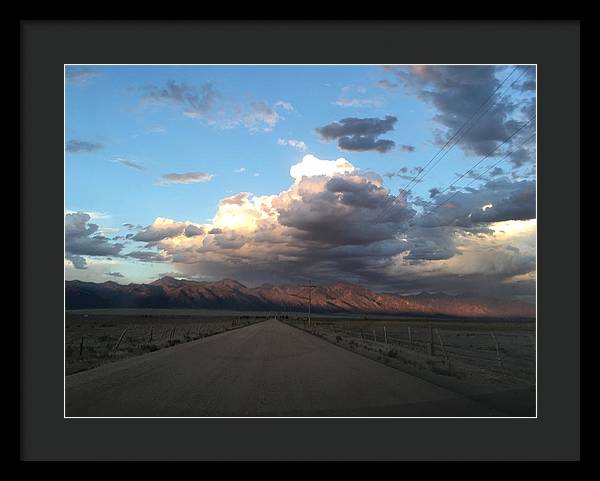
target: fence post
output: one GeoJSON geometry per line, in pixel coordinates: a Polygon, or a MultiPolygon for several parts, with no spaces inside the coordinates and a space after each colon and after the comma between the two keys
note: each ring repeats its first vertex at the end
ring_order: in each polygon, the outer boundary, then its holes
{"type": "Polygon", "coordinates": [[[374,342],[377,342],[376,336],[376,332],[374,328],[373,330],[373,334],[374,342]]]}
{"type": "Polygon", "coordinates": [[[432,358],[435,354],[434,344],[433,339],[433,329],[431,324],[429,324],[429,353],[432,358]]]}
{"type": "Polygon", "coordinates": [[[444,346],[443,341],[439,332],[438,328],[435,328],[435,331],[441,346],[442,352],[447,362],[449,370],[450,370],[450,360],[448,356],[444,346]]]}
{"type": "Polygon", "coordinates": [[[411,329],[410,325],[409,327],[408,325],[408,335],[409,343],[412,347],[413,343],[411,329]]]}
{"type": "Polygon", "coordinates": [[[149,338],[149,342],[152,342],[153,338],[153,329],[154,328],[150,327],[149,338]]]}
{"type": "Polygon", "coordinates": [[[386,326],[383,326],[384,334],[385,343],[387,346],[388,342],[387,335],[386,326]]]}
{"type": "Polygon", "coordinates": [[[116,351],[118,348],[123,339],[124,336],[128,329],[129,328],[125,328],[119,338],[116,344],[113,349],[113,351],[116,351]]]}
{"type": "Polygon", "coordinates": [[[83,348],[84,336],[81,337],[80,346],[79,354],[80,358],[82,356],[83,348]]]}
{"type": "Polygon", "coordinates": [[[499,344],[493,331],[491,331],[491,335],[493,340],[495,344],[497,359],[499,363],[501,368],[504,369],[504,368],[500,353],[499,344]]]}

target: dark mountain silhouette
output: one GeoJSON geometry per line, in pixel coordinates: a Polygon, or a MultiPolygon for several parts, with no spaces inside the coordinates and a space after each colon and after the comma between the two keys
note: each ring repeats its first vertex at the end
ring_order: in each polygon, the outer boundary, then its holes
{"type": "MultiPolygon", "coordinates": [[[[306,311],[308,305],[307,288],[293,285],[277,286],[266,284],[251,288],[229,278],[214,282],[183,280],[165,276],[149,284],[136,284],[122,285],[111,281],[100,283],[77,281],[66,281],[66,309],[114,308],[191,308],[241,310],[306,311]]],[[[535,316],[535,307],[525,303],[472,296],[455,296],[425,293],[405,296],[387,293],[378,293],[350,283],[339,282],[330,285],[314,287],[312,293],[312,311],[317,313],[391,314],[400,315],[469,317],[474,318],[531,318],[535,316]]]]}

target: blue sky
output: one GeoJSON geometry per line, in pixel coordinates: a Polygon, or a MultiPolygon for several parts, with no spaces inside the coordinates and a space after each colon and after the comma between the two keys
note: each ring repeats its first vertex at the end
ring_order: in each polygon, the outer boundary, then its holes
{"type": "MultiPolygon", "coordinates": [[[[302,158],[303,152],[277,143],[279,138],[302,140],[308,145],[308,152],[325,159],[334,159],[343,156],[361,168],[383,173],[402,166],[415,167],[438,150],[431,142],[430,109],[414,98],[399,92],[391,95],[375,85],[384,76],[378,67],[206,67],[93,67],[98,76],[79,84],[67,83],[66,121],[66,138],[85,138],[103,144],[104,148],[96,152],[67,155],[67,208],[110,212],[116,221],[150,224],[154,219],[143,198],[161,204],[167,217],[194,219],[205,219],[213,216],[218,201],[228,193],[248,190],[258,194],[270,194],[289,187],[289,168],[302,158]],[[144,85],[160,85],[173,79],[193,85],[213,82],[226,97],[243,104],[261,100],[271,105],[280,100],[291,103],[295,110],[280,113],[284,118],[269,132],[256,132],[243,127],[227,128],[212,126],[182,116],[176,107],[146,107],[139,105],[144,85]],[[399,118],[394,130],[388,137],[400,144],[412,144],[418,149],[415,153],[397,152],[385,155],[375,152],[353,153],[341,152],[335,144],[321,141],[313,129],[344,117],[382,117],[391,111],[399,118]],[[206,184],[171,187],[157,186],[158,178],[165,172],[205,171],[215,176],[206,184]],[[381,107],[343,107],[335,104],[338,98],[381,98],[381,107]],[[116,158],[127,158],[145,167],[143,173],[112,161],[116,158]],[[248,169],[245,173],[234,175],[241,167],[248,169]],[[137,193],[129,196],[133,187],[137,193]]],[[[392,190],[405,184],[399,178],[387,182],[392,190]]],[[[449,165],[438,172],[441,179],[453,174],[449,165]]]]}
{"type": "MultiPolygon", "coordinates": [[[[199,259],[174,262],[181,257],[166,237],[146,244],[130,237],[152,225],[157,217],[194,224],[208,232],[222,200],[246,191],[256,198],[276,196],[295,185],[289,169],[309,154],[321,160],[346,159],[353,167],[353,182],[368,183],[377,175],[371,190],[387,192],[382,212],[416,172],[432,158],[489,93],[502,84],[492,108],[412,191],[406,208],[412,224],[419,223],[418,215],[434,201],[429,189],[444,187],[497,146],[501,147],[481,168],[500,158],[497,154],[513,152],[493,179],[488,174],[469,186],[482,190],[490,184],[488,198],[498,199],[498,181],[506,193],[534,181],[534,154],[530,144],[518,151],[521,133],[504,146],[501,139],[524,125],[523,135],[535,126],[525,125],[535,108],[535,88],[526,84],[536,79],[534,67],[496,66],[478,67],[362,66],[77,66],[66,66],[65,99],[66,184],[65,201],[66,214],[85,213],[90,218],[77,225],[97,225],[96,229],[85,231],[88,238],[101,235],[94,243],[122,244],[122,248],[86,251],[81,241],[66,258],[66,277],[100,281],[144,282],[165,272],[178,272],[190,278],[218,277],[215,258],[205,272],[189,268],[199,259]],[[345,118],[359,124],[372,121],[377,133],[373,136],[344,137],[356,140],[361,147],[343,148],[341,136],[326,136],[327,129],[339,129],[345,118]],[[127,253],[141,249],[165,254],[165,259],[155,263],[129,257],[127,253]],[[73,255],[83,258],[81,262],[69,260],[73,255]],[[509,82],[499,84],[510,73],[509,82]]],[[[406,236],[407,223],[403,220],[386,241],[406,236]]],[[[379,282],[354,276],[353,280],[385,286],[390,276],[387,271],[379,282]]],[[[499,222],[532,220],[513,214],[490,219],[499,222]]],[[[354,246],[352,241],[322,244],[325,249],[354,246]]],[[[343,269],[326,273],[324,279],[345,275],[343,269]]],[[[302,231],[295,219],[284,227],[302,231]]],[[[407,256],[396,251],[391,262],[407,256]]],[[[337,198],[346,210],[347,206],[340,191],[337,198]]],[[[217,240],[197,237],[204,245],[217,240]]],[[[422,258],[421,262],[430,263],[438,259],[422,258]]],[[[253,242],[261,227],[254,229],[253,242]]],[[[369,225],[380,219],[371,216],[369,225]]],[[[246,276],[247,283],[259,282],[246,276]]],[[[237,274],[227,268],[222,273],[237,274]]],[[[344,210],[344,215],[359,217],[344,210]]]]}

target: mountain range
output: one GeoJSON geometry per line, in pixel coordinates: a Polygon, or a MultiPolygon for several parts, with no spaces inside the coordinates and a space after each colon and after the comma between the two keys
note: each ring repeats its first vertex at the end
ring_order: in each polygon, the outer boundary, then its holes
{"type": "MultiPolygon", "coordinates": [[[[248,287],[232,279],[225,279],[214,282],[183,280],[165,276],[149,284],[134,284],[123,285],[112,281],[97,283],[74,280],[65,282],[66,309],[119,308],[192,308],[252,311],[306,312],[308,306],[308,288],[296,285],[277,286],[266,284],[256,287],[248,287]]],[[[479,318],[533,318],[535,314],[534,306],[526,303],[465,295],[453,296],[441,293],[431,294],[404,295],[388,293],[378,293],[352,283],[339,282],[332,284],[312,287],[311,310],[316,313],[338,313],[460,317],[479,318]]]]}

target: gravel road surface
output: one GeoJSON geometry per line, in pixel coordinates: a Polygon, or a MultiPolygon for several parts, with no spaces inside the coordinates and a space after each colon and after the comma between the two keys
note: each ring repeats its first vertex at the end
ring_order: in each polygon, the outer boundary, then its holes
{"type": "Polygon", "coordinates": [[[504,414],[433,384],[361,356],[275,320],[268,321],[106,365],[66,377],[66,417],[94,416],[131,417],[161,416],[176,417],[199,416],[373,416],[500,416],[504,414]]]}

